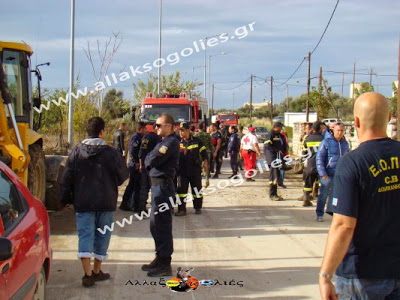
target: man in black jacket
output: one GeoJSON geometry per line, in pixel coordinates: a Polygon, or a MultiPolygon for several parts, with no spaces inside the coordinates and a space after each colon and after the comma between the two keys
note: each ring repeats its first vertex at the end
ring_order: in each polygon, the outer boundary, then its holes
{"type": "Polygon", "coordinates": [[[101,233],[98,228],[102,229],[106,226],[111,226],[117,203],[118,193],[118,188],[128,177],[128,170],[122,156],[114,148],[107,145],[103,138],[105,134],[105,124],[102,118],[96,116],[88,121],[87,130],[89,137],[78,144],[67,160],[61,184],[61,201],[68,209],[70,204],[74,205],[76,216],[79,242],[78,247],[78,256],[81,260],[85,275],[82,279],[82,285],[86,287],[94,285],[95,281],[110,279],[110,274],[101,272],[101,262],[106,259],[111,235],[111,230],[101,233]],[[94,256],[94,267],[92,272],[90,258],[94,256]]]}

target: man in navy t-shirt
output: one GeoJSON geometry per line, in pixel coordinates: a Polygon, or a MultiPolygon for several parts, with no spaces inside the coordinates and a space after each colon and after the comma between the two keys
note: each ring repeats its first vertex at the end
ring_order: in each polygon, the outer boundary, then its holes
{"type": "Polygon", "coordinates": [[[319,281],[322,299],[337,299],[334,287],[330,280],[335,270],[337,275],[336,290],[341,299],[400,299],[400,293],[400,142],[389,139],[386,134],[386,129],[389,118],[389,111],[388,100],[378,93],[364,93],[357,99],[354,108],[355,125],[359,138],[360,144],[358,148],[342,157],[338,162],[333,183],[332,202],[334,214],[328,238],[319,281]]]}

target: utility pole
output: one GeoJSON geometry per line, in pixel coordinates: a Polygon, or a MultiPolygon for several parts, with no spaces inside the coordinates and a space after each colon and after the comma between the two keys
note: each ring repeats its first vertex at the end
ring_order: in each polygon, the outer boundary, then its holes
{"type": "Polygon", "coordinates": [[[398,67],[398,81],[397,98],[397,141],[400,141],[400,95],[399,90],[400,84],[399,86],[400,80],[400,38],[399,41],[399,50],[398,67]]]}
{"type": "Polygon", "coordinates": [[[252,115],[252,96],[253,80],[253,76],[251,73],[250,84],[250,115],[249,113],[250,117],[250,121],[251,123],[252,115]]]}
{"type": "Polygon", "coordinates": [[[342,86],[341,93],[341,97],[343,97],[343,95],[344,91],[343,93],[344,85],[344,71],[342,74],[342,86]]]}
{"type": "Polygon", "coordinates": [[[370,77],[369,86],[373,85],[372,84],[372,77],[373,69],[371,68],[369,69],[370,73],[369,71],[370,77]]]}
{"type": "Polygon", "coordinates": [[[286,95],[287,109],[286,111],[289,112],[289,88],[287,83],[286,86],[286,95]]]}
{"type": "Polygon", "coordinates": [[[233,97],[232,102],[233,100],[232,107],[232,115],[234,112],[234,94],[233,92],[233,97]]]}
{"type": "MultiPolygon", "coordinates": [[[[159,54],[158,52],[159,56],[158,58],[161,59],[161,49],[162,45],[161,44],[162,40],[161,39],[162,21],[162,0],[160,0],[159,5],[159,54]]],[[[157,93],[160,94],[161,84],[161,66],[159,66],[158,71],[158,86],[157,93]]]]}
{"type": "Polygon", "coordinates": [[[69,99],[69,105],[68,126],[68,140],[69,150],[72,150],[73,142],[73,97],[72,97],[74,81],[74,41],[75,19],[75,0],[71,0],[71,24],[70,31],[71,29],[70,52],[70,73],[69,90],[69,94],[65,95],[67,100],[69,99]]]}
{"type": "Polygon", "coordinates": [[[211,116],[214,115],[214,84],[212,84],[212,103],[211,112],[211,116]]]}
{"type": "Polygon", "coordinates": [[[272,122],[273,118],[273,76],[271,76],[271,85],[270,83],[271,89],[271,106],[270,110],[271,116],[271,124],[273,121],[272,122]]]}
{"type": "Polygon", "coordinates": [[[309,103],[310,85],[310,72],[311,56],[311,52],[308,52],[308,65],[307,82],[307,92],[306,109],[306,122],[310,121],[309,120],[309,103]]]}
{"type": "MultiPolygon", "coordinates": [[[[322,66],[320,66],[319,81],[319,101],[321,105],[322,95],[322,66]]],[[[320,116],[317,115],[318,120],[320,116]]]]}
{"type": "Polygon", "coordinates": [[[356,65],[354,61],[353,73],[352,88],[352,98],[354,101],[354,94],[355,86],[354,88],[355,82],[355,67],[356,69],[355,65],[356,65]]]}

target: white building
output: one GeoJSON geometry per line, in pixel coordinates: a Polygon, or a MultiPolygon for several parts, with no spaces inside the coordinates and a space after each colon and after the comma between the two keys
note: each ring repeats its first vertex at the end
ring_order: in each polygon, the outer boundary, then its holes
{"type": "Polygon", "coordinates": [[[355,99],[355,94],[354,96],[356,89],[361,95],[362,88],[363,86],[367,88],[369,88],[369,83],[367,82],[358,82],[350,84],[350,96],[348,97],[352,98],[354,97],[355,99]],[[354,84],[354,89],[353,87],[354,84]]]}

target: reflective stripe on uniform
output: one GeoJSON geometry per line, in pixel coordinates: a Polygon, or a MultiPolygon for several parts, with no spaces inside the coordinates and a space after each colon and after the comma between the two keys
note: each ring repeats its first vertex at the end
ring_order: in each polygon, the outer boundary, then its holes
{"type": "Polygon", "coordinates": [[[265,141],[264,144],[268,144],[268,143],[272,144],[273,142],[269,140],[267,141],[265,141]]]}
{"type": "Polygon", "coordinates": [[[177,195],[181,198],[186,198],[187,196],[187,194],[179,194],[177,195]]]}
{"type": "Polygon", "coordinates": [[[321,143],[321,141],[315,141],[313,142],[306,142],[306,147],[309,148],[317,146],[318,146],[318,148],[321,143]]]}
{"type": "Polygon", "coordinates": [[[274,137],[273,140],[274,141],[280,141],[282,140],[278,137],[274,137]]]}
{"type": "Polygon", "coordinates": [[[199,146],[198,144],[194,144],[187,147],[188,150],[196,148],[200,147],[199,146]]]}
{"type": "Polygon", "coordinates": [[[206,151],[206,147],[204,146],[202,146],[199,151],[200,152],[204,151],[205,149],[206,151]]]}
{"type": "Polygon", "coordinates": [[[304,187],[303,190],[303,191],[307,191],[306,192],[308,191],[310,192],[314,189],[311,188],[308,188],[304,187]]]}
{"type": "Polygon", "coordinates": [[[193,198],[198,199],[202,199],[203,197],[203,195],[200,196],[194,195],[193,194],[193,198]]]}

